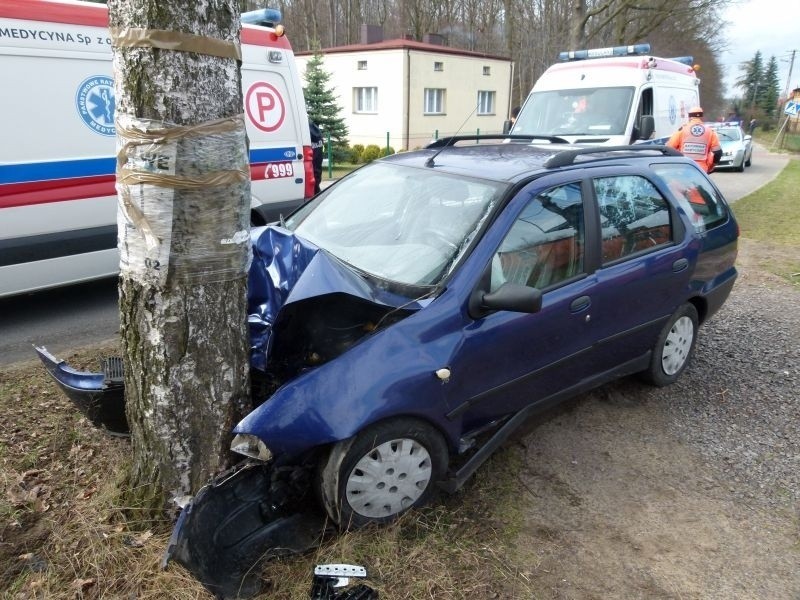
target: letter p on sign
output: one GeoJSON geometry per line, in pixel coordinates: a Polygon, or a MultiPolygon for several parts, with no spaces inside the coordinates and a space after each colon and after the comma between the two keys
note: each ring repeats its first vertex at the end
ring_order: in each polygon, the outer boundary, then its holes
{"type": "Polygon", "coordinates": [[[285,104],[278,90],[273,86],[265,82],[256,82],[250,86],[245,97],[245,107],[248,117],[255,127],[266,132],[276,131],[283,123],[285,116],[285,104]]]}

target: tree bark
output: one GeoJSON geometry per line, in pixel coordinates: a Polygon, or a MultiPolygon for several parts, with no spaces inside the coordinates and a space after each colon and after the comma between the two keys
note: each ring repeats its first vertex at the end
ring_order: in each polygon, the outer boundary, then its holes
{"type": "Polygon", "coordinates": [[[172,502],[180,503],[230,462],[229,444],[231,428],[249,408],[248,349],[246,323],[246,271],[250,260],[249,227],[249,183],[239,64],[235,57],[239,39],[240,24],[238,0],[109,0],[109,12],[112,31],[118,143],[119,241],[121,253],[120,304],[127,415],[132,434],[133,462],[131,485],[137,498],[155,508],[169,508],[172,502]],[[129,28],[179,35],[200,36],[201,45],[192,51],[133,45],[122,38],[129,28]],[[208,42],[224,40],[224,52],[208,53],[208,42]]]}

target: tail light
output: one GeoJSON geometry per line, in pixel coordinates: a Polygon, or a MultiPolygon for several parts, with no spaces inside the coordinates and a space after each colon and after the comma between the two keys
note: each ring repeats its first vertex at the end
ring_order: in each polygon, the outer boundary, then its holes
{"type": "Polygon", "coordinates": [[[313,168],[313,150],[311,146],[303,146],[304,171],[305,175],[305,191],[304,195],[305,199],[309,199],[314,195],[315,189],[315,178],[313,168]]]}

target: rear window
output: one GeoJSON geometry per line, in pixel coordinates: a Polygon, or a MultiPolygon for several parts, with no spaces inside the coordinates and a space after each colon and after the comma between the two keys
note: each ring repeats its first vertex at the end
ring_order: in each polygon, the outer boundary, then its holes
{"type": "Polygon", "coordinates": [[[728,218],[728,210],[722,197],[703,173],[692,164],[673,164],[655,164],[651,165],[652,170],[661,178],[673,194],[679,204],[690,218],[696,231],[701,232],[724,223],[728,218]]]}

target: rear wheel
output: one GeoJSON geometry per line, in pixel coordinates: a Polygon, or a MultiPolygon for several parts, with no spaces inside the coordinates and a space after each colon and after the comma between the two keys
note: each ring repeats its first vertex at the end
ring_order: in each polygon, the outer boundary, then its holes
{"type": "Polygon", "coordinates": [[[390,522],[410,509],[421,505],[428,501],[433,493],[435,482],[441,479],[447,467],[448,456],[447,447],[441,435],[425,422],[416,419],[399,418],[369,427],[354,437],[336,444],[321,465],[318,483],[322,502],[330,517],[343,528],[360,527],[372,522],[390,522]]]}
{"type": "Polygon", "coordinates": [[[676,381],[689,363],[696,343],[699,321],[697,311],[693,305],[688,303],[681,306],[672,316],[663,329],[653,349],[650,366],[642,375],[649,382],[659,387],[668,385],[676,381]]]}

